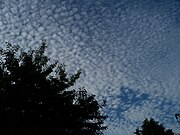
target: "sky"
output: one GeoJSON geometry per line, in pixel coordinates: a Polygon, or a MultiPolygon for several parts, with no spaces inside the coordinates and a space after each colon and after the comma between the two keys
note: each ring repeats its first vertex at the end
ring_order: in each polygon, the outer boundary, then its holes
{"type": "Polygon", "coordinates": [[[80,87],[85,86],[88,92],[97,95],[97,99],[101,101],[105,99],[107,101],[107,105],[104,111],[108,116],[106,123],[109,128],[103,133],[106,135],[132,135],[136,128],[141,126],[143,119],[151,117],[163,124],[167,128],[173,129],[173,132],[180,133],[180,128],[174,116],[175,113],[180,113],[180,17],[180,0],[0,0],[0,42],[1,46],[5,45],[5,41],[13,44],[17,44],[25,48],[34,47],[40,44],[41,40],[45,38],[48,45],[48,49],[46,53],[49,57],[65,64],[69,73],[72,73],[81,68],[83,71],[75,87],[80,87]]]}

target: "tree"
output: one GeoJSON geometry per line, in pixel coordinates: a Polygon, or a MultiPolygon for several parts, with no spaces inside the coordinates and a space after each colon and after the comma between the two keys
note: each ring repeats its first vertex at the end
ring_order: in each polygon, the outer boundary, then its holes
{"type": "Polygon", "coordinates": [[[176,119],[179,124],[180,122],[180,114],[176,113],[175,116],[176,119]]]}
{"type": "Polygon", "coordinates": [[[136,129],[136,132],[133,132],[137,135],[174,135],[173,131],[170,129],[165,129],[161,123],[160,125],[158,121],[157,123],[152,117],[150,120],[146,119],[144,120],[142,126],[141,125],[142,130],[139,130],[139,128],[136,129]]]}
{"type": "Polygon", "coordinates": [[[68,75],[66,71],[65,66],[56,62],[52,63],[48,57],[44,54],[47,47],[46,43],[42,41],[42,43],[37,50],[30,49],[29,51],[25,51],[17,45],[12,45],[7,42],[5,49],[1,49],[0,74],[0,134],[7,135],[41,135],[39,134],[48,135],[95,135],[104,134],[101,132],[107,128],[104,124],[104,120],[108,117],[102,114],[100,110],[104,105],[99,103],[95,98],[95,95],[89,95],[83,87],[78,90],[70,90],[70,87],[74,85],[81,74],[81,69],[76,73],[72,75],[68,75]]]}

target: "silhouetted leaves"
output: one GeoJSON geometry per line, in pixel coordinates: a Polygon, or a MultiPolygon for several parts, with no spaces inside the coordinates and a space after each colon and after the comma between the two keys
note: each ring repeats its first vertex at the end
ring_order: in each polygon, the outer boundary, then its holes
{"type": "Polygon", "coordinates": [[[47,46],[45,42],[43,42],[36,51],[31,49],[27,52],[24,51],[18,46],[7,43],[6,48],[1,50],[0,80],[0,134],[5,135],[37,135],[41,134],[46,135],[96,135],[101,134],[107,127],[103,125],[105,118],[107,117],[101,114],[100,109],[103,105],[99,104],[94,95],[89,95],[86,90],[82,88],[78,90],[69,90],[69,88],[75,84],[81,73],[80,69],[76,74],[68,75],[64,65],[60,65],[56,62],[48,64],[50,58],[44,55],[45,50],[47,46]]]}
{"type": "Polygon", "coordinates": [[[173,135],[175,134],[171,131],[173,130],[167,129],[165,129],[162,124],[158,124],[160,123],[151,118],[150,120],[146,119],[143,121],[143,125],[141,126],[142,130],[139,130],[139,128],[136,129],[136,132],[133,132],[137,135],[173,135]]]}

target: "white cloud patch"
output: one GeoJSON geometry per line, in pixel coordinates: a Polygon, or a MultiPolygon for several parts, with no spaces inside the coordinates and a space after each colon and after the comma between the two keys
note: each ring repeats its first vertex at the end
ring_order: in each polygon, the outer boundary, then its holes
{"type": "Polygon", "coordinates": [[[122,1],[114,0],[110,1],[98,0],[63,0],[59,1],[53,0],[18,0],[7,0],[0,3],[0,43],[3,45],[6,40],[14,44],[18,44],[24,47],[36,46],[42,39],[46,39],[49,45],[47,53],[51,58],[57,59],[61,62],[65,63],[70,72],[75,71],[79,68],[83,69],[82,75],[78,83],[79,86],[85,86],[87,90],[97,95],[98,99],[107,99],[107,106],[106,111],[109,116],[107,121],[109,128],[105,133],[110,135],[127,134],[132,134],[136,127],[139,126],[145,117],[153,117],[165,124],[166,127],[171,128],[176,132],[180,132],[174,118],[174,114],[180,111],[179,108],[180,104],[179,99],[180,91],[180,44],[180,30],[179,26],[180,4],[177,0],[173,0],[170,2],[167,0],[155,2],[150,0],[120,0],[122,1]]]}

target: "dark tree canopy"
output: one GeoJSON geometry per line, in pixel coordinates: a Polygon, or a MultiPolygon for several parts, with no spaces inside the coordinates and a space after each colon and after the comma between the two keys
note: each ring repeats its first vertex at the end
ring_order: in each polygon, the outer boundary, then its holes
{"type": "Polygon", "coordinates": [[[89,95],[83,87],[78,90],[70,90],[70,87],[74,85],[79,77],[81,72],[81,69],[76,73],[72,75],[68,75],[65,69],[65,65],[59,65],[56,61],[51,65],[49,58],[45,55],[46,43],[42,42],[38,49],[34,50],[24,51],[18,46],[7,43],[5,49],[1,49],[1,53],[0,55],[1,59],[0,64],[0,134],[5,135],[77,135],[95,135],[104,134],[101,132],[107,128],[104,124],[104,120],[105,120],[107,116],[103,115],[100,109],[103,105],[96,100],[94,95],[89,95]]]}
{"type": "Polygon", "coordinates": [[[141,127],[141,131],[138,127],[134,133],[137,135],[175,135],[171,129],[165,129],[163,125],[161,124],[158,123],[160,122],[156,122],[152,117],[150,120],[146,119],[144,120],[142,125],[141,127]]]}

